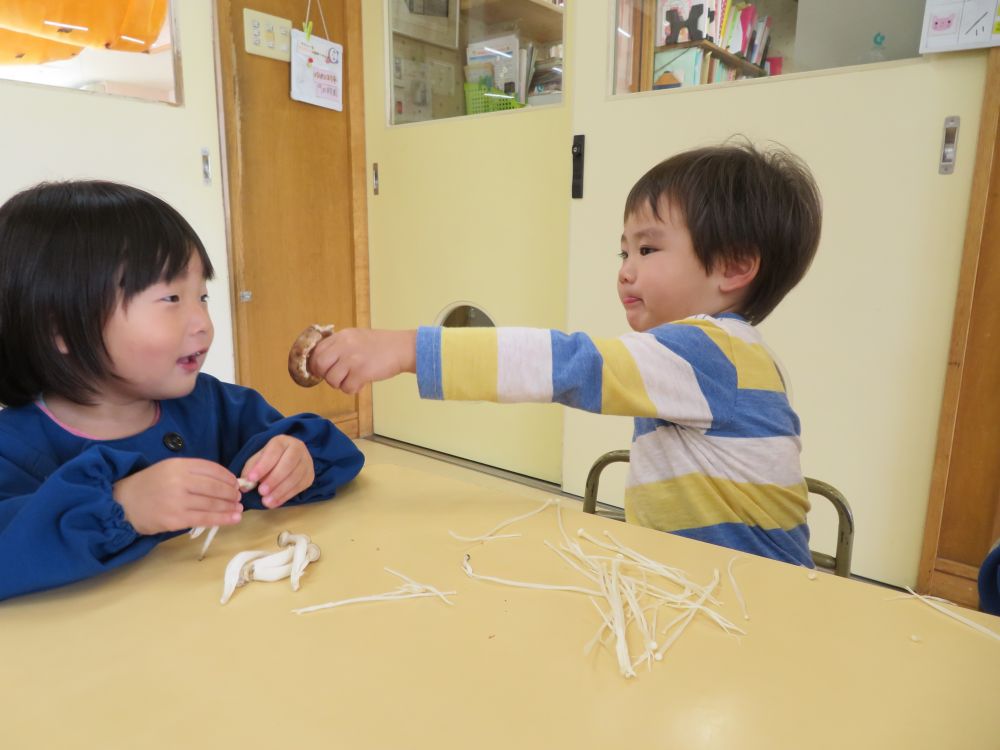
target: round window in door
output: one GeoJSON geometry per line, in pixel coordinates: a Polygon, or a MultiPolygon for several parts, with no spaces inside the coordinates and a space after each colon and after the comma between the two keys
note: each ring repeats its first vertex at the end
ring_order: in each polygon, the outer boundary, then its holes
{"type": "Polygon", "coordinates": [[[489,315],[479,307],[469,303],[457,303],[446,308],[439,318],[438,325],[445,327],[495,327],[495,323],[489,315]]]}

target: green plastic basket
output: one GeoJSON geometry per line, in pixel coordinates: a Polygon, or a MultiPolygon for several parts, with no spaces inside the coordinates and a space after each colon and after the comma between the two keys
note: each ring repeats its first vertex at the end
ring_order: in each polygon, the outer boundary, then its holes
{"type": "Polygon", "coordinates": [[[505,94],[501,91],[480,84],[470,83],[464,83],[464,90],[467,114],[475,114],[520,108],[525,106],[514,97],[505,94]]]}

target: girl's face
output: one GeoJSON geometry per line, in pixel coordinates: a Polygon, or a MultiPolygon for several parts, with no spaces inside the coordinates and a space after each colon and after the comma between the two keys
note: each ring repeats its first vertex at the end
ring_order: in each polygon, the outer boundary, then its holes
{"type": "Polygon", "coordinates": [[[197,253],[193,253],[185,271],[170,282],[158,282],[134,296],[126,306],[119,304],[104,329],[104,340],[111,359],[112,372],[122,380],[111,380],[104,385],[106,395],[123,399],[163,400],[185,396],[193,390],[196,380],[214,336],[214,328],[207,309],[207,289],[203,265],[197,253]]]}

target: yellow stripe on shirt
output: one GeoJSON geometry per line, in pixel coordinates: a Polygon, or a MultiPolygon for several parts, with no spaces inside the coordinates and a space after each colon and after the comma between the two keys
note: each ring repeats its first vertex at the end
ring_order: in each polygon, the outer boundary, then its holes
{"type": "Polygon", "coordinates": [[[809,505],[805,482],[789,487],[781,487],[740,482],[692,473],[681,477],[627,488],[625,495],[626,521],[665,531],[695,529],[718,524],[735,523],[758,527],[765,530],[778,529],[790,530],[804,523],[809,505]],[[698,503],[699,496],[709,498],[712,502],[698,503]]]}
{"type": "Polygon", "coordinates": [[[447,329],[441,331],[442,392],[444,399],[497,401],[498,348],[496,328],[447,329]]]}
{"type": "Polygon", "coordinates": [[[781,392],[785,390],[773,360],[764,347],[759,344],[747,342],[731,334],[713,321],[697,318],[680,320],[676,323],[699,328],[706,334],[733,365],[737,374],[737,387],[741,389],[754,389],[781,392]]]}
{"type": "Polygon", "coordinates": [[[592,341],[603,359],[602,374],[601,414],[610,414],[653,417],[657,416],[657,409],[648,396],[642,377],[634,357],[620,339],[595,339],[592,341]]]}

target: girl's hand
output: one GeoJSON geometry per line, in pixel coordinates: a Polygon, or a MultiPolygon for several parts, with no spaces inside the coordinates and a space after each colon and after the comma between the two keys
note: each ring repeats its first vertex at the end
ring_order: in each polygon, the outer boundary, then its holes
{"type": "Polygon", "coordinates": [[[333,333],[316,344],[309,358],[309,370],[318,377],[323,377],[329,385],[348,394],[355,394],[370,382],[384,380],[405,372],[413,373],[416,369],[416,330],[405,330],[344,329],[333,333]]]}
{"type": "Polygon", "coordinates": [[[146,535],[201,526],[205,527],[231,525],[240,522],[243,509],[237,478],[223,466],[207,460],[190,458],[174,458],[164,460],[114,483],[112,496],[123,507],[125,517],[138,532],[146,535]]]}
{"type": "Polygon", "coordinates": [[[244,479],[259,482],[258,489],[265,507],[270,508],[279,507],[293,497],[312,485],[315,477],[313,460],[304,443],[299,439],[286,435],[278,435],[271,439],[260,452],[249,458],[244,469],[244,479]]]}

